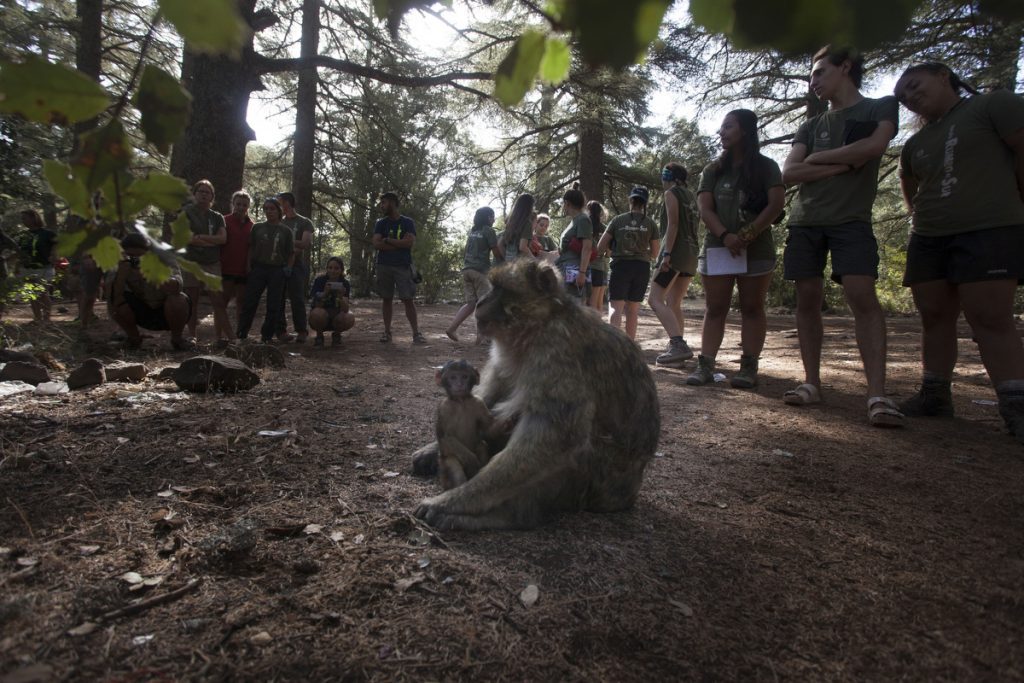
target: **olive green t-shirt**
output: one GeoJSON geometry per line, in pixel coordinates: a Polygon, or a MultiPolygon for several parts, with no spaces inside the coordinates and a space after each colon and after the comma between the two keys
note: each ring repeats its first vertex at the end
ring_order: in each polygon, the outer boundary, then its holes
{"type": "Polygon", "coordinates": [[[306,232],[313,233],[315,232],[312,221],[308,218],[299,214],[293,215],[295,216],[282,218],[281,223],[285,225],[291,232],[293,237],[293,243],[298,243],[306,232]]]}
{"type": "MultiPolygon", "coordinates": [[[[225,228],[225,221],[223,215],[211,209],[202,216],[194,204],[185,208],[185,213],[189,221],[191,232],[195,235],[213,236],[217,234],[220,230],[225,228]]],[[[188,245],[186,249],[186,257],[194,262],[206,265],[220,262],[221,246],[208,246],[188,245]]]]}
{"type": "Polygon", "coordinates": [[[560,255],[555,264],[561,265],[569,263],[579,265],[581,261],[581,254],[570,250],[569,245],[574,237],[581,241],[587,239],[594,239],[594,232],[591,220],[584,212],[575,216],[560,237],[560,255]]]}
{"type": "MultiPolygon", "coordinates": [[[[809,227],[838,225],[853,222],[871,222],[872,208],[876,194],[880,158],[870,161],[860,168],[820,180],[801,183],[797,194],[792,203],[789,225],[809,227]]],[[[855,122],[889,121],[898,127],[898,102],[894,97],[889,96],[878,99],[865,98],[855,104],[840,110],[831,110],[805,121],[797,131],[793,144],[806,144],[808,154],[835,149],[843,146],[845,130],[855,122]]]]}
{"type": "MultiPolygon", "coordinates": [[[[740,172],[738,168],[734,167],[725,170],[716,177],[714,164],[710,164],[703,169],[697,194],[708,192],[712,194],[716,214],[729,233],[738,233],[741,228],[756,219],[757,215],[748,213],[741,208],[748,198],[746,192],[738,187],[740,172]]],[[[774,260],[776,256],[771,227],[767,226],[747,248],[747,257],[749,261],[774,260]]],[[[764,190],[783,185],[781,172],[776,162],[763,156],[760,159],[760,169],[764,176],[764,190]]],[[[703,258],[708,247],[724,247],[722,239],[707,230],[701,252],[703,258]]]]}
{"type": "Polygon", "coordinates": [[[546,233],[542,235],[535,235],[540,244],[543,251],[554,251],[558,249],[558,245],[555,241],[549,234],[546,233]]]}
{"type": "Polygon", "coordinates": [[[652,258],[651,247],[651,240],[660,239],[658,227],[650,217],[643,213],[628,212],[614,217],[609,224],[607,232],[611,233],[613,246],[611,253],[613,260],[638,260],[650,262],[652,258]]]}
{"type": "Polygon", "coordinates": [[[254,224],[250,234],[250,250],[253,264],[273,266],[286,266],[294,250],[294,242],[291,230],[283,223],[273,224],[265,222],[254,224]]]}
{"type": "MultiPolygon", "coordinates": [[[[694,195],[689,189],[676,185],[669,190],[675,196],[678,206],[678,232],[670,253],[671,265],[672,269],[682,273],[696,274],[699,247],[698,242],[699,214],[694,195]]],[[[659,234],[662,241],[662,250],[666,248],[665,241],[668,226],[668,219],[664,202],[659,209],[659,234]]]]}
{"type": "Polygon", "coordinates": [[[491,264],[490,258],[492,250],[497,244],[497,237],[493,227],[486,225],[477,230],[471,230],[467,238],[463,269],[474,270],[483,273],[488,272],[491,264]]]}
{"type": "Polygon", "coordinates": [[[944,236],[997,227],[1024,225],[1024,205],[1017,182],[1014,155],[1003,139],[1024,128],[1024,99],[1007,91],[995,91],[962,100],[940,120],[926,125],[906,142],[901,154],[901,176],[917,180],[918,188],[913,200],[912,232],[928,236],[944,236]]]}

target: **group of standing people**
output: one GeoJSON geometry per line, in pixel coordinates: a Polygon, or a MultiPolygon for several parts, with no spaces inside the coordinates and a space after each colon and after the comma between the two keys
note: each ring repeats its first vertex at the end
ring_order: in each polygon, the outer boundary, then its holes
{"type": "MultiPolygon", "coordinates": [[[[999,410],[1011,434],[1024,444],[1024,348],[1013,318],[1014,294],[1024,279],[1024,99],[1007,91],[978,95],[944,64],[924,63],[909,67],[896,84],[895,97],[867,98],[860,93],[864,58],[851,50],[825,46],[812,59],[809,87],[830,108],[800,125],[783,168],[761,153],[756,113],[742,108],[727,113],[719,129],[722,154],[702,170],[696,196],[686,187],[687,171],[680,163],[667,163],[662,171],[663,194],[657,225],[648,216],[648,190],[638,186],[629,193],[630,210],[605,224],[606,211],[575,187],[564,193],[562,209],[569,222],[552,254],[569,292],[583,304],[603,309],[605,285],[611,302],[611,323],[635,338],[638,310],[650,284],[649,303],[669,336],[669,348],[656,359],[659,364],[678,367],[695,355],[683,338],[682,300],[695,274],[700,273],[706,296],[700,354],[686,384],[698,386],[712,382],[734,289],[738,294],[741,322],[741,368],[729,379],[733,387],[755,388],[767,328],[765,301],[778,258],[771,228],[784,220],[785,186],[795,186],[783,255],[784,277],[796,284],[798,334],[805,379],[782,396],[789,406],[820,404],[825,264],[831,259],[831,279],[841,286],[855,320],[856,338],[866,378],[868,423],[877,427],[902,427],[907,416],[953,416],[951,382],[957,355],[956,322],[963,311],[998,396],[999,410]],[[880,259],[871,221],[881,159],[898,129],[900,102],[919,118],[920,126],[903,147],[899,176],[912,222],[904,284],[910,287],[922,320],[923,377],[919,392],[899,405],[886,395],[886,325],[875,287],[880,259]],[[699,224],[706,234],[698,247],[699,224]]],[[[518,198],[500,239],[494,234],[494,212],[486,207],[478,209],[468,240],[462,276],[467,299],[447,331],[451,339],[487,289],[486,273],[492,254],[498,261],[542,254],[530,248],[527,213],[533,215],[533,234],[537,242],[546,234],[529,194],[518,198]]]]}
{"type": "Polygon", "coordinates": [[[177,349],[195,348],[199,297],[206,293],[213,309],[215,334],[220,345],[247,338],[262,299],[266,293],[266,312],[260,332],[261,341],[306,341],[310,326],[316,333],[315,345],[323,347],[326,331],[332,332],[332,345],[340,344],[340,334],[355,324],[349,308],[350,285],[345,278],[343,261],[337,256],[329,260],[325,273],[313,281],[310,297],[313,306],[307,318],[305,290],[307,277],[304,254],[311,242],[313,222],[295,212],[295,197],[288,192],[266,198],[261,206],[264,220],[255,224],[249,214],[252,202],[250,195],[241,189],[231,197],[231,213],[224,216],[212,208],[216,191],[208,180],[199,180],[192,188],[193,201],[183,210],[191,232],[184,256],[191,262],[173,270],[168,280],[156,286],[146,281],[140,273],[141,259],[149,249],[149,241],[140,234],[130,234],[121,242],[125,257],[111,280],[109,300],[113,318],[125,331],[129,348],[137,348],[143,343],[139,328],[171,331],[172,346],[177,349]],[[295,335],[287,332],[285,316],[287,303],[291,304],[295,335]],[[238,324],[232,329],[226,307],[234,300],[238,324]],[[210,286],[212,278],[222,281],[221,291],[210,286]]]}

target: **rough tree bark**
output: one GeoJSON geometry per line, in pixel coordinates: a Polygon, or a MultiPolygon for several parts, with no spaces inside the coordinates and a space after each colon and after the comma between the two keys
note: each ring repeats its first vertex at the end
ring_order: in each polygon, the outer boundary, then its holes
{"type": "MultiPolygon", "coordinates": [[[[246,145],[256,136],[246,119],[251,92],[263,89],[251,36],[238,60],[193,53],[186,49],[182,64],[182,82],[193,96],[192,115],[181,142],[175,146],[170,169],[190,184],[205,178],[212,182],[216,191],[215,209],[224,212],[230,211],[230,195],[240,188],[244,169],[246,145]]],[[[278,18],[265,11],[255,12],[256,0],[239,0],[240,13],[255,31],[271,26],[278,18]]]]}
{"type": "MultiPolygon", "coordinates": [[[[293,152],[292,191],[296,198],[296,209],[301,215],[312,216],[313,182],[315,147],[317,86],[318,82],[317,67],[306,67],[299,72],[296,105],[296,113],[293,152]]],[[[308,59],[318,54],[320,25],[319,0],[303,0],[302,19],[301,57],[308,59]]]]}
{"type": "Polygon", "coordinates": [[[604,131],[600,118],[587,120],[582,122],[579,143],[580,185],[588,201],[593,200],[603,202],[604,198],[604,131]]]}
{"type": "MultiPolygon", "coordinates": [[[[79,71],[98,82],[101,76],[103,44],[102,35],[103,0],[76,0],[76,16],[78,20],[78,31],[76,43],[76,66],[79,71]]],[[[93,119],[76,123],[74,130],[76,137],[95,127],[97,119],[93,119]]]]}

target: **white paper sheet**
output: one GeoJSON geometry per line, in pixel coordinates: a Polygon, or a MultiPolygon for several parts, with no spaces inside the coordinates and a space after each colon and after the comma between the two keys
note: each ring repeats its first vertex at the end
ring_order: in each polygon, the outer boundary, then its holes
{"type": "Polygon", "coordinates": [[[711,247],[706,250],[706,263],[708,275],[726,275],[745,274],[747,271],[747,251],[743,250],[739,256],[733,256],[727,247],[711,247]]]}

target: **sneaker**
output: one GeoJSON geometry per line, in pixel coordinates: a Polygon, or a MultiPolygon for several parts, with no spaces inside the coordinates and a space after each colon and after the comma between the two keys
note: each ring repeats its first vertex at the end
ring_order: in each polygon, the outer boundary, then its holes
{"type": "Polygon", "coordinates": [[[731,387],[747,389],[754,388],[757,384],[758,359],[742,354],[740,364],[740,371],[730,380],[731,387]]]}
{"type": "Polygon", "coordinates": [[[924,384],[915,395],[899,404],[899,410],[907,417],[937,417],[952,418],[954,414],[954,407],[952,402],[951,389],[949,385],[939,386],[924,384]]]}
{"type": "Polygon", "coordinates": [[[686,378],[686,385],[699,386],[707,384],[713,381],[715,361],[699,354],[696,369],[686,378]]]}
{"type": "Polygon", "coordinates": [[[290,343],[296,340],[296,335],[286,332],[282,333],[279,333],[276,335],[279,342],[284,343],[290,343]]]}
{"type": "Polygon", "coordinates": [[[659,355],[656,360],[656,364],[663,365],[680,364],[687,360],[693,358],[694,354],[685,341],[684,339],[678,342],[670,341],[665,352],[659,355]]]}
{"type": "Polygon", "coordinates": [[[308,339],[309,335],[308,331],[304,332],[301,332],[297,334],[295,339],[295,343],[300,344],[304,344],[308,339]]]}
{"type": "Polygon", "coordinates": [[[331,347],[337,347],[342,345],[342,338],[341,333],[337,332],[332,332],[332,338],[331,347]]]}
{"type": "Polygon", "coordinates": [[[413,334],[413,343],[418,345],[422,345],[427,344],[427,340],[425,336],[420,332],[418,331],[413,334]]]}
{"type": "Polygon", "coordinates": [[[323,348],[325,343],[325,339],[324,339],[323,335],[318,335],[315,339],[313,344],[315,348],[323,348]]]}

